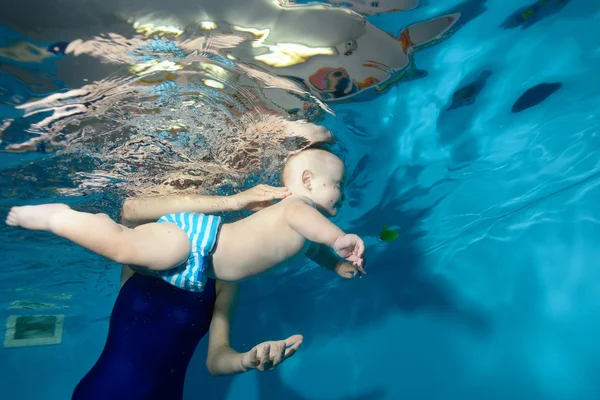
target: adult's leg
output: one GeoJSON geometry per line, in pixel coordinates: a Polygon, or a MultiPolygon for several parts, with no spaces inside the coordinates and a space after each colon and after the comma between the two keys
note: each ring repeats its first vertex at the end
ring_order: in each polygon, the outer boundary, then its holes
{"type": "Polygon", "coordinates": [[[204,291],[199,293],[182,290],[167,283],[161,279],[136,273],[124,284],[116,300],[110,320],[108,336],[104,349],[97,362],[76,387],[72,400],[104,400],[108,399],[147,400],[181,399],[183,395],[183,386],[187,367],[198,343],[209,329],[215,300],[215,281],[208,278],[204,291]]]}

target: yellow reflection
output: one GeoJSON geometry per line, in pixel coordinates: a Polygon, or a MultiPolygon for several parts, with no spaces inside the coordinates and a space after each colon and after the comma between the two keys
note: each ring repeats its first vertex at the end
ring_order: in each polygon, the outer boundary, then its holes
{"type": "Polygon", "coordinates": [[[306,62],[311,57],[318,55],[332,55],[337,54],[335,48],[329,47],[318,47],[314,48],[299,44],[293,43],[278,43],[274,45],[264,45],[271,50],[267,53],[253,57],[257,60],[274,67],[286,67],[306,62]]]}
{"type": "Polygon", "coordinates": [[[252,33],[256,38],[256,40],[251,43],[253,47],[255,47],[262,46],[265,40],[266,40],[270,33],[270,29],[266,28],[264,29],[250,28],[246,28],[238,26],[234,26],[233,29],[243,32],[245,32],[252,33]]]}
{"type": "Polygon", "coordinates": [[[207,30],[212,30],[217,29],[217,25],[215,22],[211,21],[201,21],[200,24],[201,28],[207,30]]]}
{"type": "Polygon", "coordinates": [[[274,67],[285,67],[294,65],[305,62],[311,57],[318,55],[334,55],[338,53],[334,47],[310,47],[305,45],[294,43],[277,43],[273,45],[264,44],[270,33],[269,29],[246,28],[238,26],[232,27],[238,31],[251,33],[257,38],[250,44],[254,47],[265,47],[269,49],[268,53],[255,56],[254,59],[262,62],[274,67]]]}
{"type": "Polygon", "coordinates": [[[166,60],[161,62],[153,61],[138,64],[131,67],[133,73],[138,74],[148,74],[159,71],[174,71],[182,69],[182,66],[178,65],[171,61],[166,60]]]}
{"type": "Polygon", "coordinates": [[[228,72],[223,68],[217,65],[203,62],[200,62],[200,68],[208,73],[213,76],[220,78],[226,78],[228,74],[228,72]]]}
{"type": "Polygon", "coordinates": [[[210,79],[204,79],[203,81],[206,86],[218,89],[223,89],[225,86],[220,82],[210,79]]]}
{"type": "Polygon", "coordinates": [[[184,32],[179,27],[175,26],[155,26],[151,23],[143,24],[138,23],[140,22],[135,22],[133,25],[134,28],[138,33],[147,35],[147,36],[151,35],[162,34],[173,34],[177,36],[181,35],[184,32]]]}

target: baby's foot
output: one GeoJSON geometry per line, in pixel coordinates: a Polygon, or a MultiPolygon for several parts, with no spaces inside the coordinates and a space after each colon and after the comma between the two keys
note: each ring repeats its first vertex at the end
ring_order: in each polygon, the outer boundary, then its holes
{"type": "Polygon", "coordinates": [[[46,205],[31,206],[13,207],[7,216],[6,223],[11,226],[18,226],[32,230],[50,230],[50,221],[55,214],[66,209],[70,209],[68,205],[62,204],[44,204],[46,205]]]}

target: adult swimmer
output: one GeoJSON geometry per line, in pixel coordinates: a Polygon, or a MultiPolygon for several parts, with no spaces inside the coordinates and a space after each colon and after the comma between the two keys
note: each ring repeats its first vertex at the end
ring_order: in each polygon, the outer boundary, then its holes
{"type": "MultiPolygon", "coordinates": [[[[138,400],[171,400],[182,399],[185,376],[191,358],[200,340],[209,331],[208,351],[206,365],[212,376],[238,374],[252,369],[271,370],[293,355],[302,343],[302,335],[294,335],[284,340],[262,342],[246,353],[239,353],[230,347],[230,332],[236,304],[237,285],[208,279],[203,292],[193,292],[180,289],[138,268],[123,266],[121,277],[121,288],[112,311],[106,344],[97,362],[77,385],[72,396],[73,400],[117,399],[138,400]]],[[[246,191],[230,196],[178,195],[172,196],[128,199],[124,202],[121,215],[123,224],[132,227],[154,220],[165,214],[183,212],[215,213],[245,210],[257,211],[290,194],[286,188],[258,185],[246,191]]]]}

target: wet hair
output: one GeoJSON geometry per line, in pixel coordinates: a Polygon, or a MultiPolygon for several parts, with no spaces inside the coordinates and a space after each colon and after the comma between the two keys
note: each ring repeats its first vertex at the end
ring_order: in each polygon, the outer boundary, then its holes
{"type": "Polygon", "coordinates": [[[337,158],[341,158],[336,154],[334,153],[328,144],[324,143],[317,143],[309,146],[297,153],[289,156],[286,160],[281,170],[280,175],[281,184],[286,187],[292,177],[290,177],[289,166],[291,161],[301,154],[308,152],[315,151],[323,151],[336,157],[337,158]]]}

